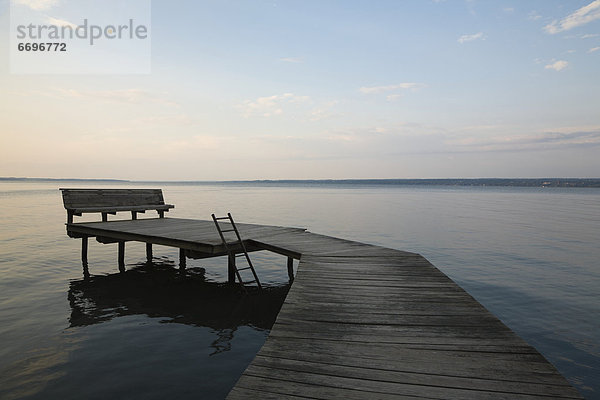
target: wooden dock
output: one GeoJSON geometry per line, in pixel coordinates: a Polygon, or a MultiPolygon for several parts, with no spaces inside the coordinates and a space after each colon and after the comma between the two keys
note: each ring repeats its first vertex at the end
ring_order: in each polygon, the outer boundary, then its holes
{"type": "MultiPolygon", "coordinates": [[[[265,344],[229,394],[228,399],[334,399],[397,399],[401,398],[474,399],[582,398],[545,358],[520,338],[467,293],[420,255],[311,233],[304,229],[248,224],[237,224],[249,250],[270,250],[300,260],[294,282],[265,344]]],[[[184,266],[186,257],[212,257],[226,254],[213,222],[170,218],[66,224],[70,236],[83,238],[87,263],[87,237],[95,237],[103,243],[119,242],[119,262],[127,240],[143,242],[150,246],[156,244],[180,248],[184,266]]]]}

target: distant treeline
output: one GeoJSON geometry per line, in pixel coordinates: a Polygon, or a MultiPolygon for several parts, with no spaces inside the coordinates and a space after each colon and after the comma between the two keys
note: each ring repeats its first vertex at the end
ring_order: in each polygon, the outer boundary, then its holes
{"type": "Polygon", "coordinates": [[[404,186],[418,186],[422,185],[441,186],[490,186],[523,187],[600,187],[600,178],[493,178],[479,178],[475,179],[359,179],[337,180],[270,180],[252,181],[259,183],[287,183],[291,184],[296,183],[334,185],[381,185],[404,186]]]}
{"type": "Polygon", "coordinates": [[[263,186],[292,185],[312,185],[316,186],[327,185],[349,186],[360,185],[385,186],[468,186],[521,187],[574,187],[581,188],[585,187],[596,188],[600,187],[600,178],[487,178],[465,179],[352,179],[330,180],[267,180],[211,181],[134,181],[111,179],[81,179],[29,178],[0,177],[0,181],[58,182],[63,181],[88,182],[127,183],[137,183],[144,184],[153,183],[165,185],[175,184],[194,185],[259,185],[263,186]]]}

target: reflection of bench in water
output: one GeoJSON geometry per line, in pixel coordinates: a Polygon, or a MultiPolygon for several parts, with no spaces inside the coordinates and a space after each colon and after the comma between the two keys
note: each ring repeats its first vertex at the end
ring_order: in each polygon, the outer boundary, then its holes
{"type": "MultiPolygon", "coordinates": [[[[542,355],[526,343],[462,289],[420,255],[307,232],[303,229],[247,224],[237,224],[249,251],[265,249],[288,256],[288,269],[292,258],[300,259],[297,274],[265,344],[229,394],[230,399],[265,398],[446,398],[582,398],[542,355]]],[[[170,218],[149,219],[84,223],[67,222],[67,231],[71,237],[96,237],[102,243],[134,241],[178,247],[182,256],[211,257],[227,254],[213,222],[170,218]]],[[[225,347],[231,332],[223,332],[223,338],[225,347]]]]}

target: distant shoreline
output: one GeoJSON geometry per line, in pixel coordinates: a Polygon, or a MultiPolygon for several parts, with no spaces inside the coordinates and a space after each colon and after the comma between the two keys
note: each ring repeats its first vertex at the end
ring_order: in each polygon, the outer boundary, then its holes
{"type": "Polygon", "coordinates": [[[109,179],[33,178],[11,177],[0,177],[0,182],[80,182],[103,183],[146,183],[192,185],[257,185],[266,186],[289,185],[309,185],[330,186],[353,185],[376,186],[477,186],[482,187],[486,186],[501,187],[552,187],[575,188],[600,188],[600,178],[477,178],[461,179],[457,178],[441,179],[331,179],[299,180],[240,180],[218,181],[152,181],[109,179]]]}

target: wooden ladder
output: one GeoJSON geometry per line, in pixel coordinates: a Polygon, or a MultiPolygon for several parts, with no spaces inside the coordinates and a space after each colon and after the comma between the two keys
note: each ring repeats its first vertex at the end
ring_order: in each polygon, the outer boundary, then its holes
{"type": "Polygon", "coordinates": [[[217,217],[213,213],[212,217],[213,220],[230,259],[230,265],[232,265],[236,276],[239,282],[247,293],[247,285],[254,283],[256,283],[259,290],[263,289],[249,256],[245,245],[241,238],[240,234],[234,221],[230,213],[228,213],[226,217],[217,217]],[[243,281],[240,271],[250,270],[253,276],[253,280],[247,281],[243,281]],[[223,234],[229,232],[235,232],[237,240],[236,242],[228,242],[223,234]],[[237,268],[236,257],[244,257],[248,265],[248,266],[241,268],[237,268]],[[222,220],[228,220],[231,225],[231,228],[222,229],[220,221],[222,220]],[[243,252],[236,254],[233,245],[237,245],[239,244],[243,252]]]}

